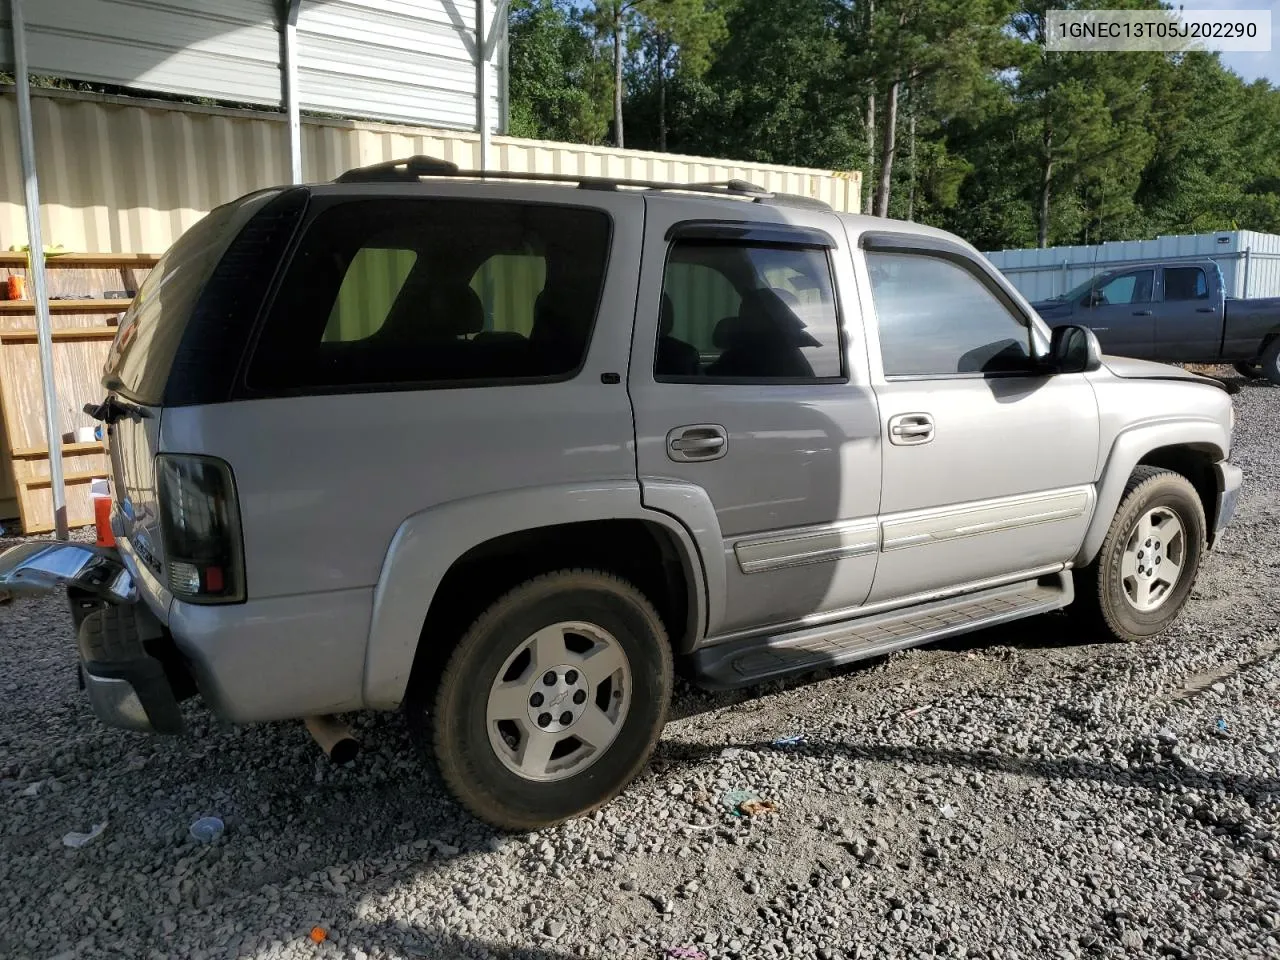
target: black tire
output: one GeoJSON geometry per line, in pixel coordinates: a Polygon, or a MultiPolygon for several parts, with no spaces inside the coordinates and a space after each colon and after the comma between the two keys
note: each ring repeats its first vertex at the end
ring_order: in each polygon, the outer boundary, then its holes
{"type": "Polygon", "coordinates": [[[1247,379],[1259,379],[1263,377],[1263,373],[1259,364],[1252,362],[1240,361],[1232,365],[1238,374],[1247,379]]]}
{"type": "Polygon", "coordinates": [[[660,738],[671,696],[673,669],[672,652],[661,620],[649,600],[631,584],[604,571],[564,570],[533,578],[498,599],[476,620],[451,655],[436,690],[432,720],[434,751],[443,779],[456,799],[475,816],[498,828],[523,831],[543,828],[590,812],[609,802],[640,773],[660,738]],[[537,630],[565,621],[587,621],[609,632],[624,652],[631,676],[630,706],[614,739],[599,756],[578,773],[548,782],[527,779],[507,768],[490,742],[486,716],[488,693],[504,664],[537,630]]]}
{"type": "Polygon", "coordinates": [[[1273,384],[1280,386],[1280,336],[1275,336],[1264,351],[1260,362],[1261,374],[1273,384]]]}
{"type": "Polygon", "coordinates": [[[1091,565],[1074,570],[1076,598],[1071,611],[1081,619],[1109,632],[1117,640],[1132,642],[1149,639],[1165,631],[1179,616],[1193,588],[1204,555],[1206,523],[1202,504],[1193,485],[1182,475],[1158,467],[1138,466],[1126,485],[1120,504],[1097,557],[1091,565]],[[1125,548],[1139,519],[1153,507],[1165,507],[1177,516],[1185,535],[1183,570],[1167,596],[1155,609],[1144,612],[1133,606],[1125,596],[1120,570],[1125,548]]]}

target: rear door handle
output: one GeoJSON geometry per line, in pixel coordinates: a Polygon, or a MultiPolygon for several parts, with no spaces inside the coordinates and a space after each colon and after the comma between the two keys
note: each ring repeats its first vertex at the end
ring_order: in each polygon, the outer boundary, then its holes
{"type": "Polygon", "coordinates": [[[890,443],[896,445],[917,445],[927,443],[934,439],[935,425],[932,416],[926,413],[910,413],[892,416],[889,421],[890,443]]]}
{"type": "Polygon", "coordinates": [[[1196,308],[1196,312],[1201,313],[1216,313],[1215,309],[1210,307],[1206,307],[1204,308],[1196,308]]]}
{"type": "Polygon", "coordinates": [[[1152,311],[1150,310],[1134,311],[1132,316],[1152,316],[1152,311]]]}
{"type": "Polygon", "coordinates": [[[667,434],[667,452],[670,459],[677,462],[705,461],[719,459],[727,453],[727,431],[722,426],[714,424],[695,424],[675,428],[667,434]]]}

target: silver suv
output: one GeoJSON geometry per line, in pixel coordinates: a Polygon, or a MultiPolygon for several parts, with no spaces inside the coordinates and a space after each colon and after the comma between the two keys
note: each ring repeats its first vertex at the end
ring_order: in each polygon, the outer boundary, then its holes
{"type": "Polygon", "coordinates": [[[217,209],[185,234],[152,272],[123,321],[104,372],[105,400],[86,408],[108,425],[118,550],[42,542],[15,547],[0,564],[9,589],[66,589],[78,630],[82,673],[95,712],[106,723],[138,730],[181,732],[180,700],[197,693],[218,716],[237,723],[303,718],[323,734],[322,718],[351,711],[404,709],[456,797],[476,815],[503,828],[534,829],[595,809],[617,794],[643,767],[662,729],[677,663],[708,687],[734,687],[856,660],[1070,605],[1113,637],[1133,641],[1160,635],[1182,610],[1206,551],[1234,511],[1242,474],[1228,462],[1234,411],[1222,384],[1166,365],[1100,356],[1095,336],[1080,326],[1049,330],[1015,289],[968,243],[921,225],[837,213],[806,198],[769,194],[741,182],[690,185],[472,172],[418,157],[351,171],[331,183],[263,190],[217,209]]]}

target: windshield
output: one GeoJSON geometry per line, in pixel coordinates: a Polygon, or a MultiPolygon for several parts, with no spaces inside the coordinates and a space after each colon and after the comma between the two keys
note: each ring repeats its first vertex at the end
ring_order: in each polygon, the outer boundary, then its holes
{"type": "Polygon", "coordinates": [[[1063,301],[1073,301],[1081,299],[1093,288],[1101,286],[1108,276],[1104,274],[1098,274],[1090,277],[1069,291],[1052,299],[1063,301]]]}

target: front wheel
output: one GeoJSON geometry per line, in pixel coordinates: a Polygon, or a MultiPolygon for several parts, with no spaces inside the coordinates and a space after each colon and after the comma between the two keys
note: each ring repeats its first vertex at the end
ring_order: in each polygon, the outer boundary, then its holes
{"type": "Polygon", "coordinates": [[[1193,485],[1182,475],[1156,467],[1140,466],[1132,474],[1099,554],[1093,563],[1074,572],[1078,610],[1121,640],[1138,641],[1160,634],[1178,618],[1194,585],[1204,552],[1206,523],[1200,499],[1193,485]]]}
{"type": "Polygon", "coordinates": [[[433,710],[435,755],[447,787],[468,810],[499,829],[536,830],[594,810],[616,796],[643,768],[661,735],[671,694],[673,669],[671,650],[659,616],[645,596],[627,582],[601,571],[569,570],[533,578],[496,601],[476,621],[453,652],[441,677],[433,710]]]}

